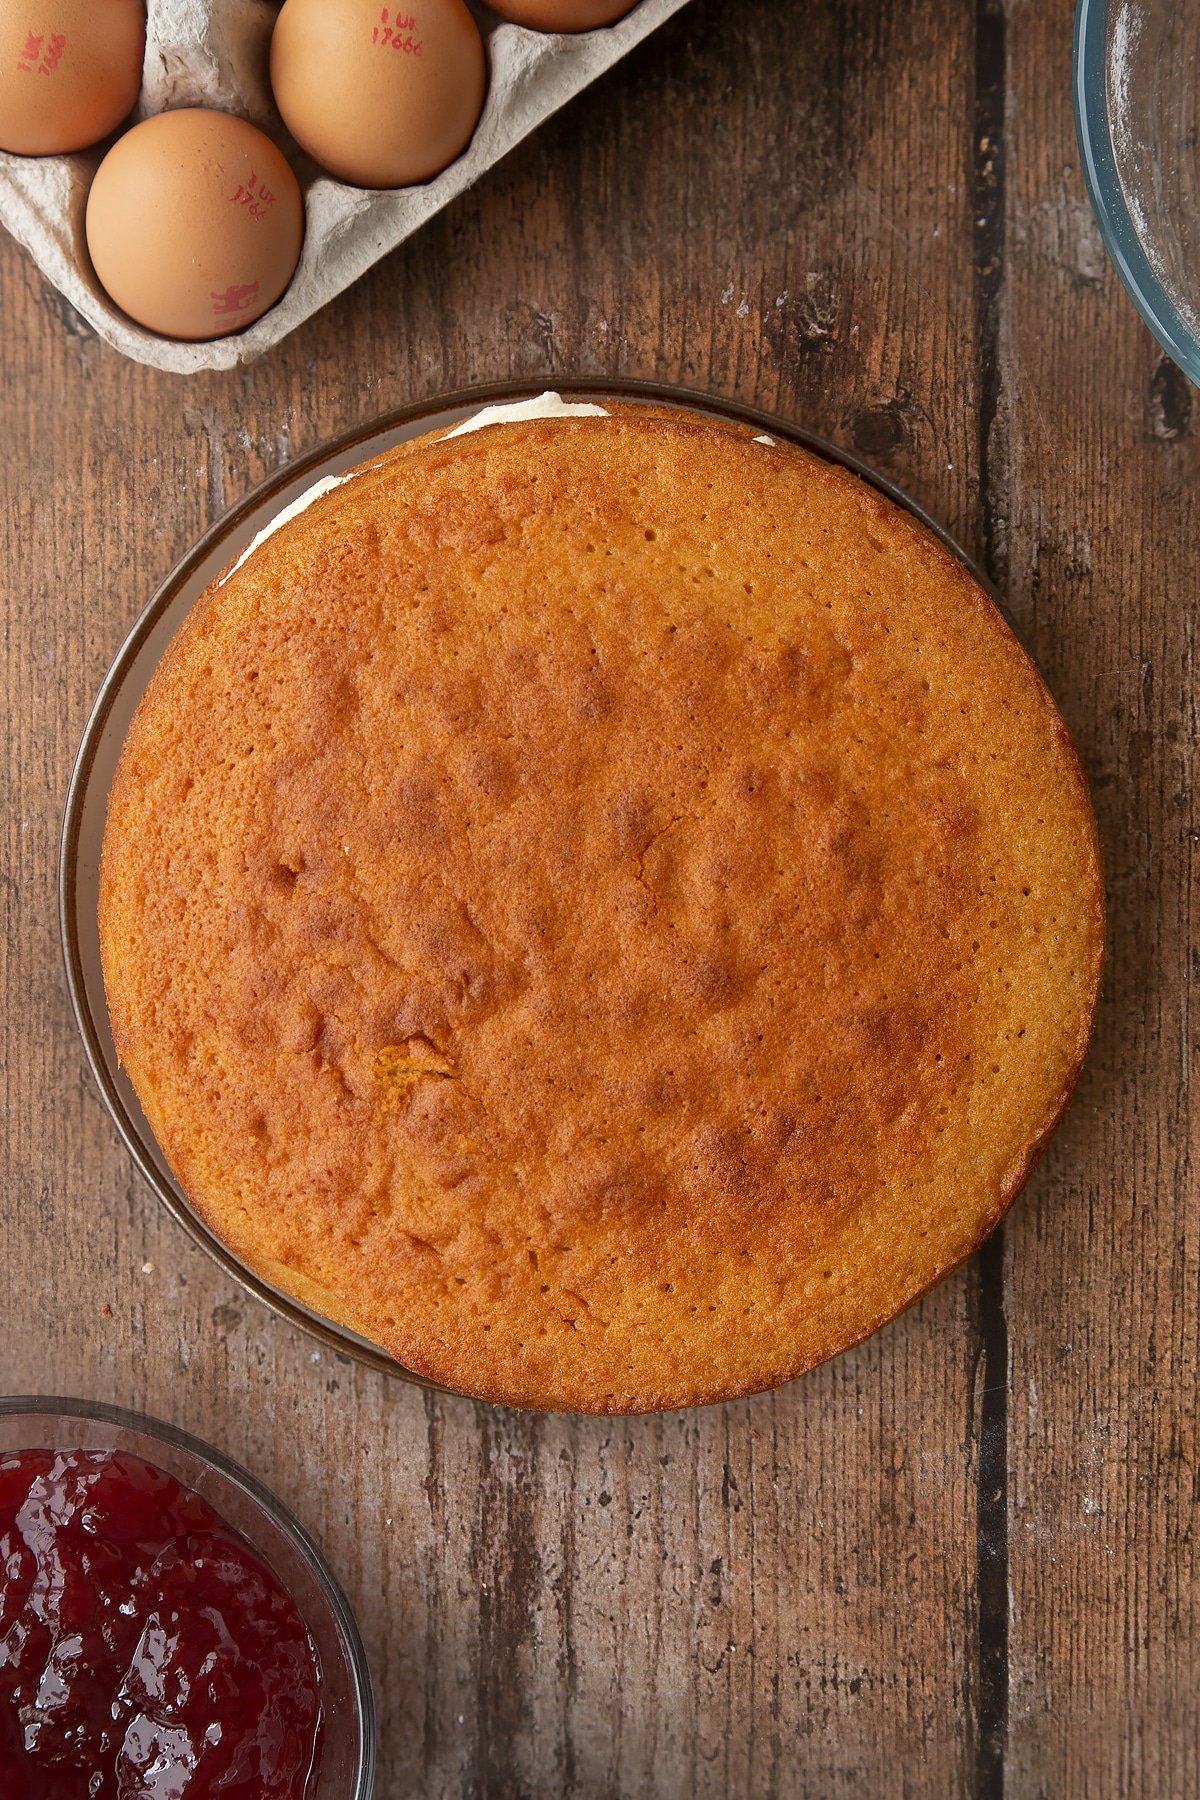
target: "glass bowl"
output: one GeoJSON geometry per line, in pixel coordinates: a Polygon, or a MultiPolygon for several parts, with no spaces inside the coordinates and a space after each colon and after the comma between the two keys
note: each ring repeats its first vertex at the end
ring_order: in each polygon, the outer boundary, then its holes
{"type": "MultiPolygon", "coordinates": [[[[339,474],[417,435],[452,425],[489,405],[531,398],[540,390],[525,381],[456,392],[410,406],[336,440],[281,470],[220,520],[182,558],[135,622],[102,684],[86,726],[67,793],[59,857],[59,912],[67,984],[88,1061],[99,1092],[140,1172],[172,1215],[242,1288],[331,1347],[378,1370],[434,1390],[438,1385],[405,1369],[381,1347],[311,1310],[243,1264],[194,1211],[170,1170],[116,1054],[110,1030],[101,970],[98,923],[99,865],[109,790],[131,718],[160,660],[189,611],[211,581],[277,513],[322,477],[339,474]]],[[[803,428],[748,407],[660,384],[555,378],[555,389],[578,399],[633,401],[681,408],[752,427],[850,469],[930,530],[1004,610],[986,577],[942,527],[892,483],[858,459],[803,428]]]]}
{"type": "Polygon", "coordinates": [[[168,1424],[112,1406],[55,1397],[0,1397],[0,1455],[35,1449],[107,1451],[130,1453],[160,1468],[202,1497],[226,1523],[244,1536],[290,1594],[306,1626],[319,1660],[323,1726],[322,1753],[311,1800],[369,1800],[375,1784],[375,1708],[369,1666],[354,1616],[321,1551],[281,1503],[251,1475],[210,1446],[168,1424]]]}
{"type": "Polygon", "coordinates": [[[1088,194],[1108,252],[1140,313],[1161,346],[1193,382],[1200,383],[1200,4],[1193,0],[1078,0],[1075,24],[1073,89],[1078,137],[1088,194]]]}

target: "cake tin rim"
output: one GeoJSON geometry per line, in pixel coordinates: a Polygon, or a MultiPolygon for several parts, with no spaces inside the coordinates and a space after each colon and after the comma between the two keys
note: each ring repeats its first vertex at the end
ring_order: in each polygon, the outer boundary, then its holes
{"type": "Polygon", "coordinates": [[[76,922],[77,865],[82,814],[92,768],[107,720],[145,641],[196,570],[236,528],[259,513],[274,496],[332,460],[388,432],[454,411],[529,399],[549,390],[578,398],[658,404],[717,417],[777,437],[854,474],[926,528],[987,595],[1020,642],[1020,634],[990,579],[952,534],[894,482],[853,453],[816,433],[754,406],[675,385],[632,379],[550,376],[541,381],[522,379],[477,385],[409,403],[327,441],[275,471],[211,524],[174,564],[127,630],[98,688],[85,723],[67,787],[59,843],[57,890],[60,938],[68,996],[91,1076],[106,1110],[142,1179],[185,1232],[244,1292],[336,1353],[421,1389],[468,1400],[475,1398],[408,1369],[384,1350],[312,1310],[243,1263],[194,1210],[161,1179],[136,1120],[129,1115],[102,1046],[89,998],[76,922]]]}
{"type": "MultiPolygon", "coordinates": [[[[19,1394],[0,1397],[0,1419],[29,1417],[107,1425],[164,1444],[193,1458],[201,1467],[244,1495],[291,1543],[316,1580],[344,1649],[351,1674],[358,1739],[358,1763],[349,1800],[370,1800],[374,1792],[377,1757],[377,1707],[369,1660],[355,1613],[323,1550],[286,1504],[266,1484],[222,1450],[172,1422],[113,1403],[56,1395],[19,1394]]],[[[258,1554],[267,1554],[249,1534],[234,1526],[258,1554]]],[[[60,1442],[27,1447],[63,1450],[73,1447],[60,1442]]],[[[218,1503],[213,1508],[223,1519],[218,1503]]]]}
{"type": "Polygon", "coordinates": [[[1158,345],[1193,384],[1200,385],[1200,341],[1189,327],[1153,269],[1143,249],[1123,194],[1113,155],[1107,96],[1108,24],[1113,0],[1077,0],[1073,32],[1072,93],[1077,143],[1087,196],[1107,254],[1136,310],[1158,345]]]}

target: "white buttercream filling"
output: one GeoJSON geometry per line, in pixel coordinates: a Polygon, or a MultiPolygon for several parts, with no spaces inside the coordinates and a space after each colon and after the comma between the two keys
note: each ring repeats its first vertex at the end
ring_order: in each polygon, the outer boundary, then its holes
{"type": "Polygon", "coordinates": [[[499,404],[486,407],[445,434],[445,439],[466,435],[495,424],[524,421],[546,418],[593,418],[610,416],[605,408],[594,403],[565,401],[557,392],[547,391],[539,396],[523,401],[499,404]]]}
{"type": "Polygon", "coordinates": [[[353,478],[360,471],[354,470],[344,474],[321,478],[280,511],[252,540],[242,552],[227,574],[221,578],[221,586],[242,566],[252,553],[286,523],[301,513],[326,493],[353,478]]]}

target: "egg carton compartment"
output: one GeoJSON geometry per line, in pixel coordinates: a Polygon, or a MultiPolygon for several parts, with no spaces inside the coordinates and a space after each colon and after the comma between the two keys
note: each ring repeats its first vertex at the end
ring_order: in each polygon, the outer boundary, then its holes
{"type": "Polygon", "coordinates": [[[305,200],[305,238],[296,274],[280,301],[248,329],[231,337],[196,343],[161,338],[134,323],[107,298],[92,269],[83,229],[90,181],[112,140],[77,154],[36,158],[0,152],[0,221],[28,250],[39,268],[108,343],[133,360],[175,372],[230,368],[253,361],[343,290],[479,177],[541,123],[688,2],[684,0],[642,0],[617,24],[578,36],[543,34],[497,20],[482,4],[468,0],[484,38],[488,64],[488,94],[479,126],[462,156],[421,187],[384,191],[353,188],[326,175],[293,142],[274,107],[268,77],[269,39],[280,7],[266,0],[150,0],[141,97],[129,124],[169,109],[198,104],[237,113],[261,127],[281,147],[295,171],[305,200]]]}

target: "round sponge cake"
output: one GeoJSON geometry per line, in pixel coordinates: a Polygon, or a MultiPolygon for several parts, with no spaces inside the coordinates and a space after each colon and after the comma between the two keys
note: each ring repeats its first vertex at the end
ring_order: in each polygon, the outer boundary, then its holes
{"type": "Polygon", "coordinates": [[[115,1041],[153,1129],[194,1207],[246,1263],[427,1376],[494,1401],[611,1413],[709,1402],[779,1383],[854,1343],[906,1306],[982,1241],[1018,1191],[1073,1089],[1090,1033],[1103,953],[1103,899],[1094,818],[1075,749],[1040,677],[987,597],[930,533],[846,471],[699,414],[623,404],[601,416],[507,421],[464,436],[421,439],[370,465],[291,519],[206,593],[169,649],[132,724],[111,796],[101,880],[101,943],[115,1041]]]}

